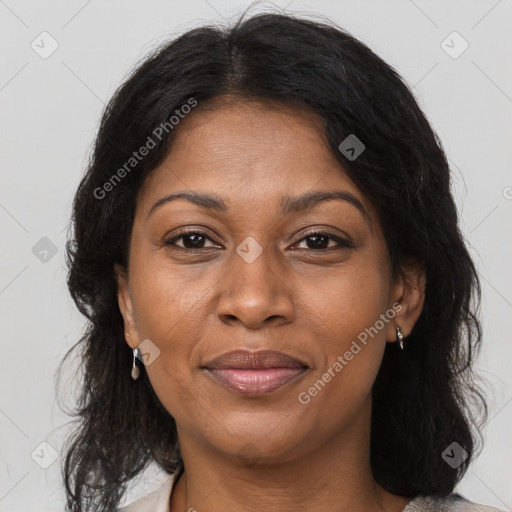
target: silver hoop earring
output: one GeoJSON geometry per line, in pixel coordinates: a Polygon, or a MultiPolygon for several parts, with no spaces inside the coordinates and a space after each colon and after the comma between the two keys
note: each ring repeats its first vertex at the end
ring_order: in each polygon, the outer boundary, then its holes
{"type": "Polygon", "coordinates": [[[137,348],[133,349],[133,360],[132,365],[131,376],[133,380],[137,380],[138,379],[140,374],[140,370],[138,366],[136,365],[137,351],[140,349],[137,348]]]}
{"type": "Polygon", "coordinates": [[[397,335],[398,340],[399,344],[401,350],[404,350],[404,345],[403,343],[404,337],[400,327],[398,326],[394,326],[396,327],[397,335]]]}

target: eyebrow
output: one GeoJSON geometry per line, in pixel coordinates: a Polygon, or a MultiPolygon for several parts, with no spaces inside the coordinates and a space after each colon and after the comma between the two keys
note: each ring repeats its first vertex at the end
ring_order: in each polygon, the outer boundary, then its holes
{"type": "MultiPolygon", "coordinates": [[[[284,197],[281,201],[280,211],[283,216],[308,210],[323,202],[331,200],[341,200],[347,202],[357,208],[366,220],[372,230],[372,220],[361,201],[355,196],[349,192],[340,190],[332,191],[319,191],[309,192],[296,196],[290,196],[284,197]]],[[[158,200],[151,208],[148,213],[147,218],[158,208],[172,201],[179,200],[184,200],[196,205],[206,210],[211,211],[224,213],[230,211],[227,204],[221,197],[206,193],[200,193],[189,191],[180,191],[168,195],[158,200]]]]}

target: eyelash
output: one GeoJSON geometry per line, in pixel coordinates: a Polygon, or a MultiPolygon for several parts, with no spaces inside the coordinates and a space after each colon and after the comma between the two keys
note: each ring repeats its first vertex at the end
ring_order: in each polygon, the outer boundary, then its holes
{"type": "MultiPolygon", "coordinates": [[[[350,241],[343,239],[328,232],[322,231],[312,231],[301,238],[297,243],[299,243],[311,237],[318,236],[324,236],[334,241],[339,245],[336,247],[332,247],[321,249],[314,249],[306,248],[305,250],[316,252],[322,252],[347,248],[353,248],[354,246],[350,241]]],[[[185,250],[192,251],[197,250],[210,249],[209,247],[195,248],[197,249],[176,246],[175,242],[180,239],[192,235],[199,235],[214,243],[217,243],[209,237],[206,233],[194,230],[188,230],[190,231],[185,231],[163,242],[165,246],[175,246],[185,250]]]]}

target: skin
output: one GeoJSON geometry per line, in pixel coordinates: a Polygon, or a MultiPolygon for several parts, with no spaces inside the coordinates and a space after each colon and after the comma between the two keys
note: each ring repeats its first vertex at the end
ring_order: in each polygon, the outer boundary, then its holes
{"type": "Polygon", "coordinates": [[[275,104],[261,104],[227,96],[195,108],[176,128],[174,144],[164,161],[146,180],[138,195],[127,271],[116,266],[119,304],[125,325],[127,343],[132,349],[148,338],[161,352],[144,370],[160,400],[176,421],[185,470],[174,489],[170,510],[176,512],[195,508],[198,512],[243,511],[402,511],[410,499],[388,493],[373,480],[370,464],[371,389],[387,342],[396,342],[396,324],[407,338],[422,311],[426,276],[413,262],[393,281],[388,252],[375,210],[331,153],[322,135],[321,121],[315,114],[275,104]],[[310,368],[300,379],[259,398],[247,398],[216,383],[200,366],[210,359],[237,348],[279,350],[304,360],[310,368]],[[307,405],[299,402],[298,394],[309,389],[347,351],[359,335],[397,302],[402,308],[307,405]],[[308,210],[282,215],[279,208],[282,197],[316,191],[348,191],[362,203],[371,222],[351,203],[337,199],[320,202],[308,210]],[[219,195],[229,207],[227,212],[210,211],[185,200],[170,201],[149,212],[159,199],[179,190],[219,195]],[[248,237],[255,239],[264,251],[249,264],[235,250],[248,237]],[[190,237],[174,239],[174,246],[164,242],[181,234],[185,227],[205,234],[201,249],[191,249],[190,237]],[[320,248],[305,235],[320,231],[351,241],[355,247],[339,246],[335,238],[326,238],[320,248]]]}

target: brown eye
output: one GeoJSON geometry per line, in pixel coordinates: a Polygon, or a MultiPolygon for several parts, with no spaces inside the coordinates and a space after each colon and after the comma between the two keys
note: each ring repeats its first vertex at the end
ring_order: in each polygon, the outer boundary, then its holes
{"type": "Polygon", "coordinates": [[[320,232],[315,232],[309,234],[298,242],[299,244],[306,240],[307,247],[299,247],[299,249],[320,250],[350,248],[354,247],[352,243],[347,240],[342,239],[330,233],[320,232]],[[335,242],[334,246],[328,244],[331,242],[335,242]]]}
{"type": "MultiPolygon", "coordinates": [[[[187,231],[189,232],[184,232],[164,242],[166,246],[174,245],[183,249],[198,249],[209,248],[204,245],[207,241],[214,242],[206,234],[201,232],[195,231],[187,231]],[[183,240],[182,245],[175,243],[179,240],[183,240]]],[[[213,245],[214,248],[218,245],[213,245]]]]}

